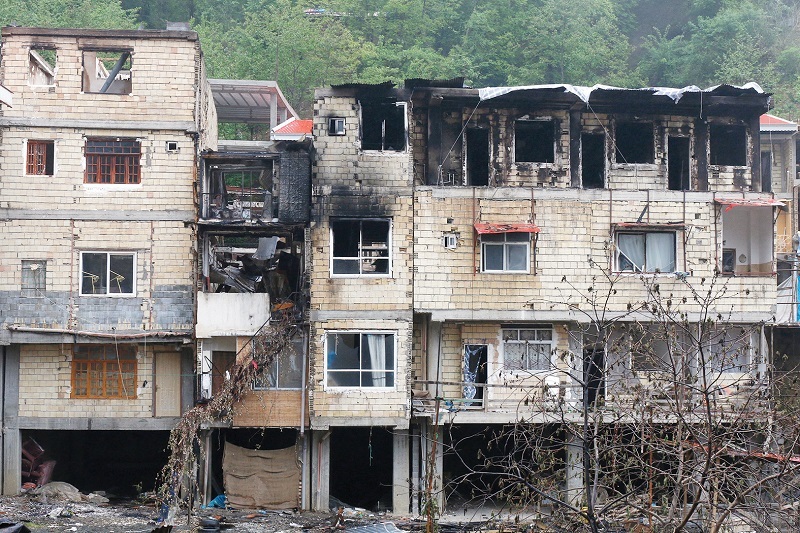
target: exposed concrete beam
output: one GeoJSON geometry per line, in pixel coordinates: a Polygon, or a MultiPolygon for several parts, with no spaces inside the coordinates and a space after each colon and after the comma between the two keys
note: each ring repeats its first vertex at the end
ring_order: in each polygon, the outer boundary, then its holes
{"type": "Polygon", "coordinates": [[[405,310],[362,311],[340,310],[311,310],[310,317],[312,321],[319,321],[349,319],[356,320],[367,320],[371,319],[378,320],[394,320],[411,322],[413,318],[412,311],[403,309],[405,310]]]}
{"type": "Polygon", "coordinates": [[[329,417],[317,416],[319,417],[312,417],[310,422],[312,430],[326,430],[332,427],[369,427],[373,426],[388,427],[393,427],[399,429],[409,429],[409,418],[393,417],[329,417]]]}
{"type": "Polygon", "coordinates": [[[19,429],[52,430],[134,430],[159,431],[170,431],[181,418],[175,417],[147,418],[133,418],[111,417],[107,418],[91,417],[70,418],[52,417],[18,417],[18,425],[19,429]]]}
{"type": "Polygon", "coordinates": [[[170,130],[188,133],[196,133],[196,125],[191,121],[126,121],[104,120],[83,120],[25,117],[11,117],[5,116],[0,118],[0,126],[35,127],[48,128],[85,129],[120,130],[170,130]]]}
{"type": "Polygon", "coordinates": [[[170,221],[190,223],[195,222],[195,213],[191,211],[141,210],[87,210],[54,208],[49,210],[27,209],[0,208],[0,219],[5,220],[94,220],[117,221],[170,221]]]}

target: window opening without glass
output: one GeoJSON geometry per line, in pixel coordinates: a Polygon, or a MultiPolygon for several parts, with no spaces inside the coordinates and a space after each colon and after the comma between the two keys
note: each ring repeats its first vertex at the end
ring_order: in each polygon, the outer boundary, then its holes
{"type": "Polygon", "coordinates": [[[82,88],[83,92],[90,93],[119,94],[130,94],[132,90],[132,55],[130,50],[102,50],[94,51],[84,50],[83,55],[83,67],[82,88]]]}
{"type": "Polygon", "coordinates": [[[654,163],[654,137],[653,124],[648,122],[617,122],[615,130],[616,156],[616,163],[643,164],[654,163]]]}
{"type": "Polygon", "coordinates": [[[361,149],[367,150],[402,151],[406,149],[406,135],[405,116],[406,108],[404,103],[388,102],[361,102],[361,149]]]}
{"type": "Polygon", "coordinates": [[[395,337],[393,333],[365,332],[340,332],[327,334],[326,342],[327,356],[326,361],[326,385],[332,387],[394,387],[395,364],[394,341],[395,337]]]}
{"type": "Polygon", "coordinates": [[[515,125],[515,136],[514,140],[515,156],[515,162],[553,163],[555,150],[555,128],[553,120],[516,120],[515,125]]]}
{"type": "Polygon", "coordinates": [[[747,136],[745,127],[738,125],[729,125],[711,124],[709,131],[709,142],[710,164],[724,166],[745,166],[747,163],[747,136]]]}
{"type": "Polygon", "coordinates": [[[30,48],[29,57],[29,84],[33,86],[51,86],[55,84],[55,73],[57,54],[57,50],[53,48],[34,47],[30,48]]]}
{"type": "Polygon", "coordinates": [[[390,232],[391,222],[387,219],[339,219],[331,220],[332,246],[333,253],[332,262],[332,273],[338,275],[390,275],[390,232]]]}

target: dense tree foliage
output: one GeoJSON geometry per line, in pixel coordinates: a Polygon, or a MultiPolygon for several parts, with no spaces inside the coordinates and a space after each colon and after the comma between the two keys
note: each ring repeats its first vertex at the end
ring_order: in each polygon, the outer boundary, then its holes
{"type": "Polygon", "coordinates": [[[506,84],[554,83],[683,86],[756,81],[776,95],[776,112],[794,119],[800,118],[800,98],[796,91],[800,78],[800,0],[571,0],[262,0],[6,0],[0,3],[0,24],[52,26],[163,28],[167,21],[189,21],[200,34],[212,76],[277,79],[289,99],[304,114],[309,114],[313,87],[351,81],[374,82],[415,77],[446,78],[462,74],[474,86],[506,84]]]}

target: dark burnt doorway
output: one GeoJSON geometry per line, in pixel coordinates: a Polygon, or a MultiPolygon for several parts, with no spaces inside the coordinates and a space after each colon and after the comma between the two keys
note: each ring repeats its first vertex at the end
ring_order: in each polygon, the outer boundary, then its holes
{"type": "Polygon", "coordinates": [[[584,349],[584,378],[586,382],[588,396],[587,397],[587,406],[594,405],[597,400],[604,398],[605,386],[604,376],[605,356],[605,350],[601,347],[589,347],[584,349]]]}
{"type": "Polygon", "coordinates": [[[603,188],[605,179],[605,134],[582,133],[581,137],[582,147],[581,157],[582,173],[582,182],[584,188],[603,188]]]}
{"type": "Polygon", "coordinates": [[[467,155],[467,177],[468,181],[467,185],[478,186],[488,186],[489,182],[489,165],[490,161],[489,152],[489,133],[488,129],[469,128],[466,133],[467,155]]]}
{"type": "Polygon", "coordinates": [[[374,511],[384,511],[392,509],[393,459],[393,435],[389,429],[381,427],[337,427],[331,429],[329,489],[332,500],[337,500],[349,507],[359,507],[374,511]]]}
{"type": "Polygon", "coordinates": [[[690,190],[691,186],[690,175],[690,139],[687,137],[668,137],[668,188],[671,190],[690,190]]]}

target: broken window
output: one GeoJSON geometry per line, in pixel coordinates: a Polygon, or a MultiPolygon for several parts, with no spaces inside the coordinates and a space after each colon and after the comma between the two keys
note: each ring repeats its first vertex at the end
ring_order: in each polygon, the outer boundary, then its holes
{"type": "Polygon", "coordinates": [[[132,93],[132,54],[130,50],[102,50],[94,51],[84,50],[83,55],[83,67],[82,90],[86,93],[127,94],[132,93]]]}
{"type": "Polygon", "coordinates": [[[626,272],[674,272],[676,267],[676,234],[672,232],[618,232],[616,236],[617,252],[617,271],[626,272]]]}
{"type": "Polygon", "coordinates": [[[136,253],[89,252],[81,252],[81,295],[133,295],[135,291],[135,271],[136,253]]]}
{"type": "Polygon", "coordinates": [[[391,266],[390,237],[391,221],[387,219],[331,219],[332,256],[332,275],[389,275],[391,266]]]}
{"type": "Polygon", "coordinates": [[[668,139],[668,188],[671,190],[690,190],[691,186],[690,165],[690,139],[687,137],[674,137],[670,136],[668,139]]]}
{"type": "Polygon", "coordinates": [[[305,337],[302,335],[296,335],[288,345],[277,356],[270,366],[261,377],[255,380],[253,384],[253,390],[288,389],[300,389],[302,385],[303,355],[305,352],[305,337]]]}
{"type": "Polygon", "coordinates": [[[515,153],[515,162],[553,163],[555,150],[555,128],[553,120],[516,120],[515,125],[515,135],[514,139],[515,153]]]}
{"type": "Polygon", "coordinates": [[[507,370],[551,370],[551,356],[553,348],[553,335],[551,326],[545,327],[502,328],[502,342],[504,368],[507,370]]]}
{"type": "Polygon", "coordinates": [[[136,399],[137,351],[136,346],[120,344],[93,344],[91,345],[76,345],[73,350],[72,369],[72,390],[71,397],[76,398],[115,398],[136,399]]]}
{"type": "Polygon", "coordinates": [[[737,125],[731,125],[711,124],[709,133],[710,139],[710,164],[722,166],[745,166],[747,163],[747,136],[745,126],[737,125]]]}
{"type": "Polygon", "coordinates": [[[605,148],[606,138],[604,134],[584,133],[581,136],[581,168],[582,184],[584,188],[603,188],[605,180],[606,154],[605,148]]]}
{"type": "Polygon", "coordinates": [[[54,173],[54,141],[50,140],[27,140],[26,175],[43,175],[52,176],[54,173]]]}
{"type": "Polygon", "coordinates": [[[483,234],[480,236],[481,242],[481,272],[528,272],[530,264],[530,233],[515,232],[513,233],[483,234]]]}
{"type": "Polygon", "coordinates": [[[330,387],[393,387],[395,371],[395,337],[394,333],[372,332],[337,332],[327,334],[326,351],[326,385],[330,387]]]}
{"type": "Polygon", "coordinates": [[[33,86],[51,86],[55,84],[55,73],[57,50],[52,48],[31,47],[29,54],[29,84],[33,86]]]}
{"type": "Polygon", "coordinates": [[[46,289],[46,270],[47,260],[22,260],[21,291],[23,297],[31,297],[42,296],[46,289]]]}
{"type": "Polygon", "coordinates": [[[332,136],[340,136],[345,135],[345,119],[340,117],[334,117],[328,119],[328,134],[332,136]]]}
{"type": "Polygon", "coordinates": [[[272,220],[277,217],[277,196],[274,190],[273,161],[250,160],[215,164],[209,167],[211,177],[209,187],[204,204],[208,206],[205,216],[212,218],[253,220],[260,219],[272,220]]]}
{"type": "Polygon", "coordinates": [[[773,252],[774,230],[773,209],[768,206],[755,206],[723,204],[722,211],[722,253],[720,271],[727,274],[772,274],[774,256],[773,252]]]}
{"type": "Polygon", "coordinates": [[[361,101],[361,149],[366,150],[377,150],[402,151],[406,149],[406,103],[390,102],[365,102],[361,101]]]}
{"type": "Polygon", "coordinates": [[[141,151],[140,142],[135,139],[115,139],[87,138],[85,148],[86,166],[85,183],[100,184],[139,184],[141,169],[140,165],[141,151]]]}
{"type": "Polygon", "coordinates": [[[750,364],[752,348],[752,338],[751,331],[746,328],[727,325],[710,328],[707,338],[702,339],[707,370],[720,373],[739,373],[746,372],[750,364]]]}
{"type": "Polygon", "coordinates": [[[464,404],[468,406],[477,405],[482,405],[485,394],[485,385],[487,384],[488,372],[488,346],[484,344],[476,345],[468,344],[464,346],[464,357],[463,380],[464,384],[462,390],[464,399],[467,400],[464,404]]]}
{"type": "Polygon", "coordinates": [[[653,124],[649,122],[617,122],[615,132],[616,154],[616,162],[621,163],[636,164],[634,163],[645,164],[654,162],[654,135],[653,124]]]}

